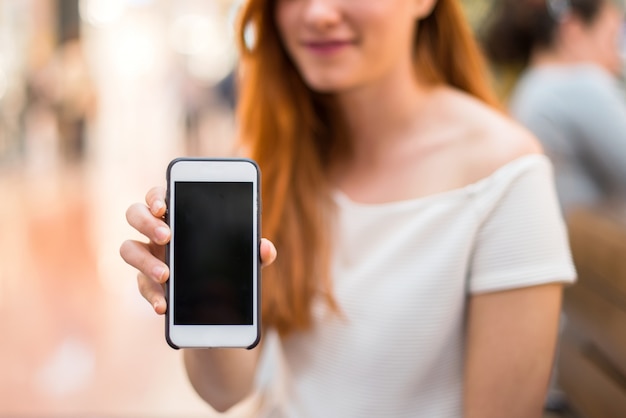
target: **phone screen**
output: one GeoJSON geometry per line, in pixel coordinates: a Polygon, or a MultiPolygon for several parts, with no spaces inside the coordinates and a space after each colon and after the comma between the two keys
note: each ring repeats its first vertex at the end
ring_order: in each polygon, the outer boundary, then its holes
{"type": "Polygon", "coordinates": [[[173,300],[174,304],[173,321],[175,325],[253,325],[253,264],[254,260],[253,249],[253,209],[254,202],[252,182],[176,182],[174,184],[175,213],[174,226],[174,255],[173,271],[175,279],[173,300]]]}

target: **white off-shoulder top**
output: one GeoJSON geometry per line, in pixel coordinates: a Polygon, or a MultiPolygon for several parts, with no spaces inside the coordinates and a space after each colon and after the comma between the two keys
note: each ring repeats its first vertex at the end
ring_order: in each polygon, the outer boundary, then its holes
{"type": "Polygon", "coordinates": [[[486,178],[462,188],[417,199],[380,204],[360,204],[337,191],[338,219],[334,242],[335,253],[332,268],[334,291],[342,314],[331,313],[322,303],[314,311],[315,325],[312,330],[280,340],[274,335],[266,335],[255,397],[260,409],[259,416],[299,418],[431,417],[462,417],[464,334],[466,303],[469,295],[557,282],[574,282],[575,276],[565,226],[557,203],[551,163],[544,155],[527,155],[504,165],[486,178]]]}

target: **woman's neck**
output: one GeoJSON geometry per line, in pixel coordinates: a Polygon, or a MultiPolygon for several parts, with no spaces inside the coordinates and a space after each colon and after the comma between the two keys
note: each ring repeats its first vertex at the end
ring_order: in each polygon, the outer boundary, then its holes
{"type": "Polygon", "coordinates": [[[338,99],[347,124],[351,138],[351,158],[358,161],[365,161],[379,158],[384,155],[384,151],[393,145],[394,141],[403,139],[414,125],[420,110],[425,104],[430,88],[426,84],[418,82],[413,74],[392,74],[375,84],[339,94],[338,99]]]}

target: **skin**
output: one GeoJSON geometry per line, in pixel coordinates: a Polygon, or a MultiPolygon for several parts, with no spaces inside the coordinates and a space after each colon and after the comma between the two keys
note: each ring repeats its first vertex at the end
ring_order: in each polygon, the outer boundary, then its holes
{"type": "MultiPolygon", "coordinates": [[[[524,155],[542,152],[537,141],[523,129],[470,96],[443,86],[429,86],[421,82],[411,63],[411,42],[416,20],[430,12],[436,0],[278,0],[275,17],[285,46],[311,89],[335,93],[343,108],[351,134],[353,151],[348,159],[335,162],[330,174],[333,185],[357,202],[376,203],[416,198],[465,186],[487,176],[504,164],[524,155]]],[[[465,417],[540,417],[554,354],[562,286],[552,284],[471,296],[468,302],[464,411],[465,417]]],[[[250,393],[259,350],[185,350],[185,361],[190,379],[200,396],[219,410],[226,410],[250,393]]],[[[164,211],[164,189],[158,188],[147,193],[146,204],[131,205],[127,213],[128,222],[151,241],[148,245],[129,240],[122,245],[121,253],[125,260],[140,271],[138,279],[141,293],[161,315],[165,310],[162,285],[167,278],[163,257],[163,245],[169,240],[169,231],[160,218],[164,211]]],[[[271,243],[263,241],[261,255],[265,266],[273,261],[277,253],[271,243]]]]}
{"type": "Polygon", "coordinates": [[[513,418],[542,417],[551,360],[555,345],[555,337],[560,309],[561,285],[551,284],[471,297],[468,308],[468,328],[464,400],[465,406],[464,417],[469,418],[509,417],[513,418]]]}
{"type": "Polygon", "coordinates": [[[618,7],[607,0],[596,17],[589,25],[575,15],[567,17],[561,24],[557,32],[556,39],[552,47],[534,50],[530,61],[534,65],[574,64],[587,62],[599,65],[614,75],[620,74],[623,66],[620,54],[620,45],[622,25],[624,14],[618,7]]]}
{"type": "Polygon", "coordinates": [[[377,0],[364,2],[355,7],[350,0],[319,1],[279,0],[275,18],[287,50],[309,86],[315,90],[331,92],[360,90],[380,83],[383,78],[390,80],[399,77],[403,81],[414,73],[410,55],[416,19],[422,18],[430,12],[434,4],[434,0],[388,1],[377,0]]]}

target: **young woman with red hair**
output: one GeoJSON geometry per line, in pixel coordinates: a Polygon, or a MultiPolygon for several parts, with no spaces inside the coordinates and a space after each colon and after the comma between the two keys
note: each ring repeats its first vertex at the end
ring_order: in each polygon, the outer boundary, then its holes
{"type": "MultiPolygon", "coordinates": [[[[575,279],[565,231],[553,189],[551,167],[534,138],[501,114],[489,86],[481,56],[457,0],[249,0],[241,11],[241,70],[238,111],[242,149],[259,164],[263,173],[263,241],[260,255],[264,263],[262,309],[265,338],[258,349],[185,350],[184,359],[189,378],[200,397],[222,412],[240,403],[256,406],[252,416],[320,417],[540,417],[555,348],[562,285],[575,279]],[[243,41],[246,29],[254,32],[253,42],[243,41]]],[[[128,222],[151,241],[147,244],[130,240],[121,245],[122,258],[137,268],[140,291],[160,315],[166,310],[162,286],[169,275],[162,256],[170,231],[161,219],[165,209],[163,187],[149,190],[145,204],[135,204],[127,211],[128,222]]]]}

